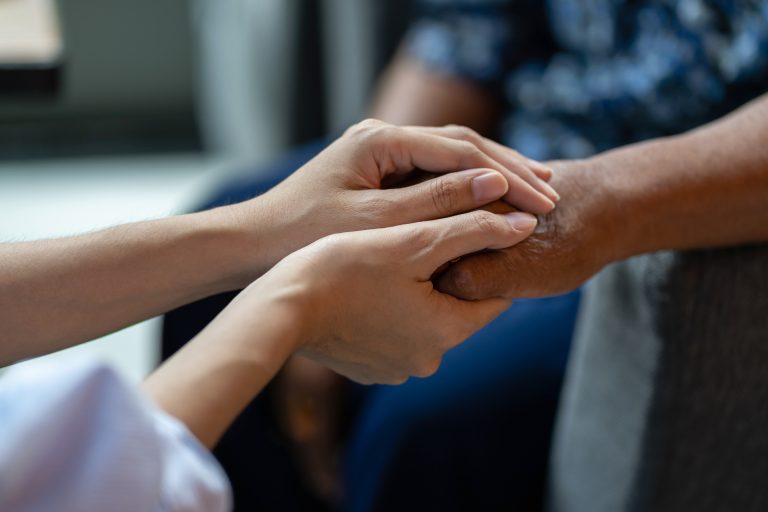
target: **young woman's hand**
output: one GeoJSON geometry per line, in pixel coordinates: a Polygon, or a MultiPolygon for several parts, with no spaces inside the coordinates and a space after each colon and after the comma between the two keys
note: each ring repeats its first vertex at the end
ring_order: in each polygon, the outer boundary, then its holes
{"type": "Polygon", "coordinates": [[[436,371],[445,352],[466,339],[509,306],[509,300],[497,298],[467,302],[437,291],[431,282],[435,271],[451,260],[480,250],[505,248],[524,240],[535,228],[537,218],[525,213],[494,214],[486,211],[475,211],[447,218],[386,228],[330,235],[290,255],[241,293],[200,333],[146,380],[144,390],[165,410],[180,419],[208,446],[213,446],[229,424],[278,371],[291,355],[298,352],[359,383],[400,383],[412,376],[427,376],[436,371]]]}
{"type": "Polygon", "coordinates": [[[367,120],[352,127],[340,138],[278,186],[259,198],[232,207],[241,226],[258,233],[260,242],[251,257],[260,262],[262,273],[290,253],[328,234],[392,226],[443,217],[473,210],[501,198],[518,209],[536,214],[544,214],[552,210],[559,196],[546,182],[551,175],[550,169],[510,149],[483,138],[466,128],[454,126],[438,128],[398,127],[374,120],[367,120]],[[415,170],[443,174],[434,179],[406,187],[398,186],[415,170]]]}
{"type": "Polygon", "coordinates": [[[438,367],[444,353],[464,340],[507,308],[510,302],[503,299],[463,301],[435,290],[431,278],[442,265],[463,255],[483,250],[509,247],[525,239],[535,229],[536,219],[532,215],[521,213],[497,215],[482,210],[443,219],[359,232],[331,235],[289,256],[243,292],[237,300],[247,304],[252,296],[258,301],[275,294],[297,305],[298,352],[358,382],[399,384],[411,376],[429,377],[438,367]]]}

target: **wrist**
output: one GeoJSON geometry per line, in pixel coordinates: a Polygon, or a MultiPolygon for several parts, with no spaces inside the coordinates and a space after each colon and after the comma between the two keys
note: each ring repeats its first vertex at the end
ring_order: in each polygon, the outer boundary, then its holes
{"type": "Polygon", "coordinates": [[[206,244],[215,246],[217,257],[216,266],[220,271],[218,287],[223,291],[244,289],[272,267],[285,255],[284,246],[290,237],[279,211],[275,211],[259,197],[242,203],[226,206],[195,214],[201,218],[199,224],[205,233],[206,244]]]}
{"type": "Polygon", "coordinates": [[[675,217],[674,210],[685,210],[685,204],[691,199],[679,191],[678,182],[669,163],[678,157],[680,136],[663,138],[631,145],[594,156],[585,162],[593,170],[596,190],[601,198],[602,210],[611,240],[609,244],[611,261],[621,260],[637,255],[668,248],[666,228],[675,217]]]}
{"type": "Polygon", "coordinates": [[[144,389],[160,407],[181,420],[207,447],[213,447],[231,423],[276,374],[295,349],[297,343],[295,309],[286,306],[286,301],[274,300],[268,294],[258,293],[249,294],[247,289],[239,295],[198,335],[150,376],[144,383],[144,389]]]}
{"type": "Polygon", "coordinates": [[[250,200],[223,208],[223,213],[233,237],[231,249],[240,269],[239,288],[244,288],[290,254],[328,234],[326,226],[329,222],[323,218],[324,212],[309,201],[287,197],[279,186],[266,194],[250,200]]]}
{"type": "Polygon", "coordinates": [[[241,311],[242,317],[253,323],[247,327],[264,335],[254,342],[270,345],[268,350],[276,354],[282,354],[286,358],[296,351],[300,349],[314,330],[317,309],[311,288],[311,269],[306,268],[304,260],[289,257],[244,289],[230,306],[241,311]]]}
{"type": "Polygon", "coordinates": [[[550,216],[554,217],[552,222],[556,225],[565,218],[577,223],[574,232],[580,233],[580,245],[588,248],[592,263],[599,268],[619,259],[623,259],[627,244],[623,229],[625,222],[618,193],[621,187],[610,167],[606,166],[599,158],[594,157],[589,159],[556,161],[547,163],[556,171],[552,181],[553,185],[565,199],[550,216]],[[577,213],[561,211],[566,208],[574,209],[577,213]]]}

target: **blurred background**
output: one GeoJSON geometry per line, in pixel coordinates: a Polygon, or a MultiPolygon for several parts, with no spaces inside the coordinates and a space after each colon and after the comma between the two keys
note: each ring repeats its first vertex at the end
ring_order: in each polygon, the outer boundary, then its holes
{"type": "MultiPolygon", "coordinates": [[[[412,15],[408,0],[167,0],[159,3],[151,0],[0,0],[0,241],[28,240],[77,233],[118,223],[156,217],[183,211],[196,202],[213,181],[244,167],[255,168],[294,145],[336,132],[364,116],[374,79],[393,52],[412,15]]],[[[136,381],[146,374],[158,359],[158,323],[156,318],[73,350],[99,353],[136,381]]]]}

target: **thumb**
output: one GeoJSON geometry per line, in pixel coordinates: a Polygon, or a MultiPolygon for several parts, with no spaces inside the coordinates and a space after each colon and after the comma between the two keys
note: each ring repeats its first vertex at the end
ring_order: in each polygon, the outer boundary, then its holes
{"type": "Polygon", "coordinates": [[[388,197],[392,204],[398,205],[394,214],[398,225],[445,217],[473,210],[497,200],[506,195],[509,185],[503,175],[491,169],[471,169],[447,174],[404,188],[378,191],[378,193],[388,197]]]}
{"type": "Polygon", "coordinates": [[[504,214],[495,214],[481,210],[436,220],[412,224],[410,229],[415,230],[408,239],[425,246],[411,248],[415,254],[420,254],[419,271],[425,274],[424,278],[429,278],[436,269],[445,263],[464,255],[488,249],[501,249],[515,245],[528,237],[536,228],[537,218],[527,213],[516,212],[504,214]]]}

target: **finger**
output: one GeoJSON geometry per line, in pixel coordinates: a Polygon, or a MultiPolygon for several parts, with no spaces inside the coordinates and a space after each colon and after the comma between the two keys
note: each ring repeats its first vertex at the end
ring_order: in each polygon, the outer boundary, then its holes
{"type": "Polygon", "coordinates": [[[463,330],[462,336],[442,348],[448,350],[458,345],[467,339],[480,329],[492,321],[511,306],[512,302],[511,300],[500,298],[492,298],[481,300],[461,300],[437,291],[434,293],[441,293],[449,309],[441,318],[450,318],[455,322],[456,328],[463,330]]]}
{"type": "Polygon", "coordinates": [[[511,171],[551,200],[556,202],[560,199],[559,194],[546,182],[553,174],[552,170],[540,163],[526,157],[514,150],[484,137],[467,127],[455,125],[450,125],[442,127],[407,127],[408,130],[420,131],[450,138],[469,142],[511,171]]]}
{"type": "Polygon", "coordinates": [[[531,168],[536,174],[540,178],[548,182],[549,182],[554,174],[554,170],[543,163],[536,160],[525,157],[527,160],[531,168]]]}
{"type": "Polygon", "coordinates": [[[460,261],[452,265],[436,279],[435,284],[436,289],[443,293],[465,300],[476,300],[494,297],[517,298],[516,281],[514,277],[516,270],[510,265],[509,256],[505,252],[495,251],[475,255],[471,258],[460,261]]]}
{"type": "Polygon", "coordinates": [[[375,194],[387,199],[387,204],[397,205],[390,215],[394,224],[404,224],[445,217],[476,209],[499,199],[506,194],[509,186],[507,180],[498,172],[491,169],[475,169],[448,174],[407,187],[398,189],[375,191],[375,194]]]}
{"type": "Polygon", "coordinates": [[[553,169],[549,167],[545,164],[536,160],[527,157],[515,150],[490,139],[484,138],[485,143],[494,148],[502,154],[510,158],[514,156],[525,162],[530,169],[538,178],[547,182],[551,179],[554,173],[553,169]]]}
{"type": "Polygon", "coordinates": [[[488,249],[499,249],[509,247],[522,241],[534,231],[537,221],[535,217],[529,214],[518,212],[499,215],[479,210],[446,218],[403,226],[403,230],[411,247],[406,248],[415,256],[421,279],[429,279],[437,268],[443,264],[464,255],[488,249]]]}
{"type": "Polygon", "coordinates": [[[470,142],[432,134],[422,130],[393,127],[380,128],[382,144],[376,157],[383,178],[388,175],[409,172],[416,168],[435,173],[443,173],[476,168],[489,168],[500,172],[508,179],[509,189],[504,199],[518,208],[536,214],[545,214],[551,211],[555,205],[551,199],[523,179],[489,156],[470,142]]]}

